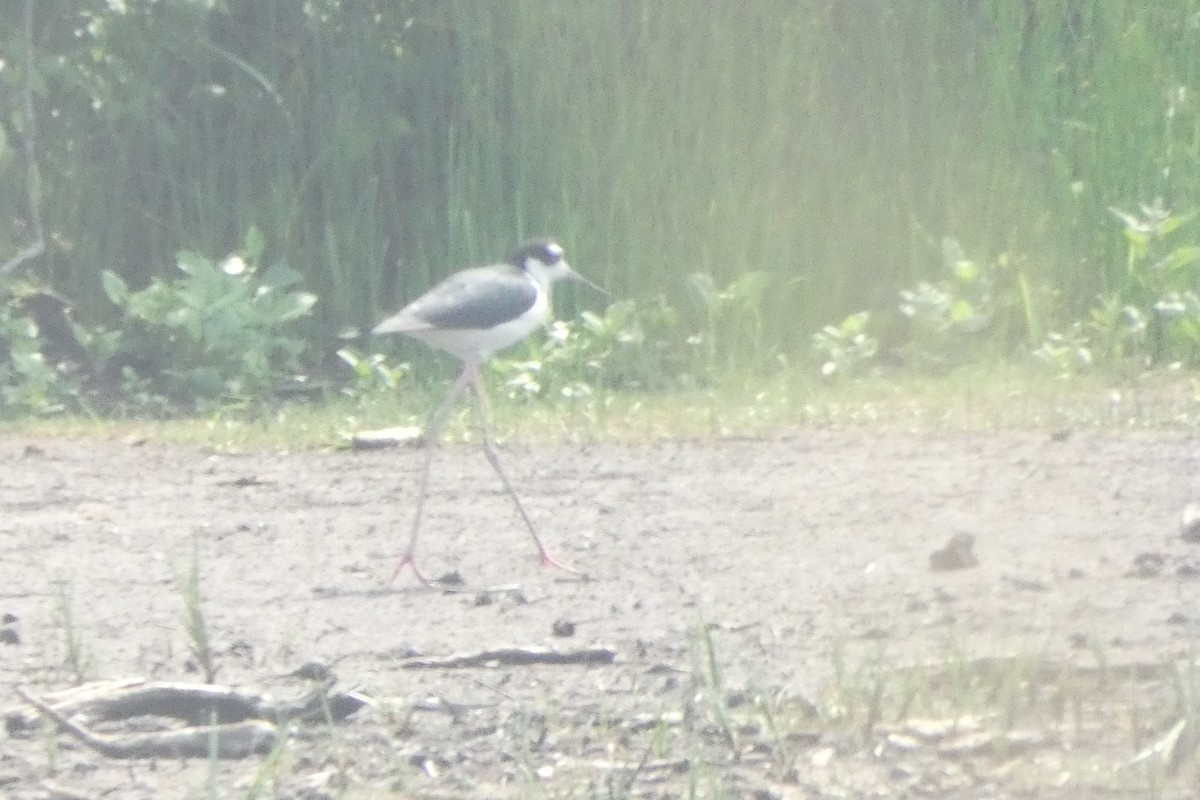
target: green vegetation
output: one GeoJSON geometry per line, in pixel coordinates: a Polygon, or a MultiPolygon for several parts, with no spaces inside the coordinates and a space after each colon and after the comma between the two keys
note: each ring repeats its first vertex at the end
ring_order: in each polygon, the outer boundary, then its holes
{"type": "MultiPolygon", "coordinates": [[[[612,721],[598,734],[608,743],[608,763],[623,764],[626,775],[608,784],[608,797],[633,797],[635,783],[673,786],[682,797],[734,797],[745,775],[764,775],[782,784],[800,784],[815,793],[837,794],[852,773],[857,786],[919,787],[947,796],[965,782],[987,781],[996,797],[1036,795],[1052,786],[1067,787],[1066,795],[1177,797],[1174,787],[1193,786],[1197,775],[1196,738],[1186,733],[1194,722],[1195,666],[1166,663],[1108,664],[1100,646],[1071,657],[1033,651],[981,656],[965,642],[948,642],[935,658],[913,662],[900,659],[879,641],[835,650],[830,679],[806,690],[794,685],[767,691],[728,678],[719,654],[720,632],[707,625],[693,630],[691,677],[674,706],[639,715],[640,719],[612,721]]],[[[568,796],[595,773],[581,772],[544,783],[548,796],[568,796]]]]}
{"type": "Polygon", "coordinates": [[[262,239],[253,228],[247,238],[245,255],[232,256],[219,265],[195,253],[179,253],[178,266],[184,277],[171,283],[155,278],[146,288],[133,293],[118,275],[106,270],[102,277],[106,294],[123,315],[121,328],[91,341],[101,340],[106,348],[97,360],[110,374],[119,365],[125,397],[165,398],[204,409],[204,401],[242,399],[247,401],[270,393],[281,374],[298,370],[305,342],[281,331],[284,325],[306,314],[317,299],[312,294],[291,290],[301,277],[282,265],[275,265],[259,280],[255,279],[257,261],[261,257],[262,239]]]}
{"type": "Polygon", "coordinates": [[[409,380],[405,358],[428,357],[420,347],[337,338],[346,329],[362,329],[454,267],[503,254],[520,236],[549,231],[563,241],[577,267],[624,299],[603,313],[570,294],[559,296],[560,324],[501,368],[513,402],[567,398],[603,416],[627,394],[721,392],[748,385],[939,375],[997,360],[1058,376],[1093,371],[1125,378],[1141,369],[1200,363],[1200,245],[1192,219],[1200,178],[1198,2],[868,4],[852,13],[826,2],[774,2],[746,9],[666,0],[629,9],[587,2],[294,3],[278,0],[190,3],[3,0],[5,19],[26,21],[0,32],[0,210],[11,223],[0,236],[0,415],[170,416],[182,412],[272,414],[284,395],[368,404],[376,389],[409,380]]]}

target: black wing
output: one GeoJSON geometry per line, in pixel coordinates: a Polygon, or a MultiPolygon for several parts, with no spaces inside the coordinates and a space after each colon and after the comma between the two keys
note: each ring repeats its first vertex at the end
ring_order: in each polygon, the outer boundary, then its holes
{"type": "Polygon", "coordinates": [[[493,267],[466,270],[455,274],[436,286],[405,309],[403,313],[439,329],[458,330],[486,329],[519,317],[533,306],[537,298],[537,287],[522,271],[499,272],[493,267]]]}

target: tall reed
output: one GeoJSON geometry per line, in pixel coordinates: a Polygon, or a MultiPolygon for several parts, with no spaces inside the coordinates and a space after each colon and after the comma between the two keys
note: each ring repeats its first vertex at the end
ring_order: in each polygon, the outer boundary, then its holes
{"type": "Polygon", "coordinates": [[[862,307],[894,307],[897,290],[941,271],[940,238],[953,236],[974,259],[1011,251],[1027,257],[1031,280],[1077,308],[1105,289],[1124,248],[1108,209],[1162,196],[1174,207],[1193,202],[1200,177],[1200,115],[1195,104],[1199,0],[1163,4],[1050,2],[897,3],[772,0],[756,3],[441,0],[359,3],[240,0],[215,5],[134,0],[93,7],[50,0],[38,3],[42,176],[52,246],[39,276],[75,298],[85,319],[106,314],[98,275],[114,268],[135,286],[173,269],[173,252],[186,247],[220,257],[256,225],[268,241],[267,257],[300,269],[319,298],[312,334],[320,341],[347,324],[366,325],[384,309],[418,293],[452,267],[502,254],[520,236],[545,232],[562,238],[578,268],[622,296],[647,299],[664,294],[698,330],[707,318],[687,276],[702,271],[721,287],[752,271],[765,273],[761,345],[803,355],[813,329],[862,307]]]}

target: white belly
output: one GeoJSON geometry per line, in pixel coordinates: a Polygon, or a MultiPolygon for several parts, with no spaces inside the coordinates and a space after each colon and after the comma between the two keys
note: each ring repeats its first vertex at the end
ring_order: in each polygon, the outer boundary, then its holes
{"type": "Polygon", "coordinates": [[[539,291],[534,304],[520,317],[488,329],[461,329],[451,330],[431,328],[421,328],[402,331],[407,335],[451,353],[464,360],[473,358],[482,361],[498,351],[505,349],[526,338],[545,322],[549,306],[546,292],[539,291]]]}

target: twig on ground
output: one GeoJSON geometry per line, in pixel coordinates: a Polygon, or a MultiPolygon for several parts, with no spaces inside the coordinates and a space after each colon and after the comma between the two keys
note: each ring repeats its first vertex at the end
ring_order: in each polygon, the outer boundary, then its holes
{"type": "Polygon", "coordinates": [[[40,786],[46,793],[46,797],[50,800],[95,800],[92,796],[77,792],[47,780],[40,782],[40,786]]]}
{"type": "MultiPolygon", "coordinates": [[[[319,722],[343,719],[373,701],[355,692],[330,693],[325,684],[294,700],[276,701],[264,695],[207,684],[124,682],[91,684],[65,691],[49,698],[39,698],[17,688],[20,698],[57,723],[61,728],[94,749],[112,758],[139,758],[161,756],[182,756],[235,758],[271,751],[279,737],[278,726],[291,721],[319,722]],[[86,726],[95,720],[119,720],[139,716],[157,716],[183,720],[188,727],[142,734],[102,735],[93,732],[86,726]]],[[[21,709],[5,715],[5,725],[10,733],[32,727],[37,717],[21,709]]]]}
{"type": "Polygon", "coordinates": [[[22,699],[49,717],[61,728],[91,748],[110,758],[194,757],[243,758],[249,755],[267,753],[275,746],[279,732],[273,724],[259,720],[212,726],[202,726],[144,734],[108,735],[96,734],[77,724],[41,700],[18,688],[17,693],[22,699]]]}
{"type": "Polygon", "coordinates": [[[607,647],[588,648],[566,652],[545,648],[532,648],[509,647],[485,650],[474,653],[456,654],[443,657],[415,657],[406,659],[399,665],[405,669],[451,669],[484,666],[524,666],[538,664],[565,665],[576,664],[612,664],[616,659],[616,650],[607,647]]]}

